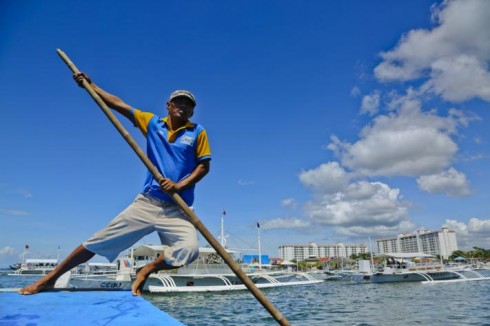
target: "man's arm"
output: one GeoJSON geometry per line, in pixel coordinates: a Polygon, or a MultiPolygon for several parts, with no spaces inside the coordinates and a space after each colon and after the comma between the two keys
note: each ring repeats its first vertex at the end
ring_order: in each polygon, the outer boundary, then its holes
{"type": "Polygon", "coordinates": [[[108,107],[120,113],[127,118],[131,120],[133,119],[131,111],[131,106],[130,106],[118,97],[105,91],[94,83],[91,80],[85,73],[81,72],[73,75],[74,79],[80,87],[83,87],[83,78],[90,84],[93,89],[100,97],[105,103],[108,107]]]}
{"type": "Polygon", "coordinates": [[[210,168],[210,159],[199,162],[198,164],[191,174],[186,178],[176,183],[169,179],[165,178],[160,182],[160,186],[164,191],[169,192],[178,192],[197,183],[209,172],[210,168]]]}

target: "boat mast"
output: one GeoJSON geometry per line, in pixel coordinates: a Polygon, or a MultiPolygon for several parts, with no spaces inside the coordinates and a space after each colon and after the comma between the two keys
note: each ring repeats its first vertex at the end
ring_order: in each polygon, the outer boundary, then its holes
{"type": "Polygon", "coordinates": [[[27,253],[29,249],[29,245],[25,245],[22,257],[22,264],[24,264],[26,259],[26,257],[25,259],[27,253]]]}
{"type": "Polygon", "coordinates": [[[375,270],[374,263],[373,252],[373,248],[371,243],[371,239],[372,238],[368,237],[369,243],[371,263],[371,269],[373,273],[375,270]]]}
{"type": "Polygon", "coordinates": [[[221,236],[220,238],[221,242],[221,246],[224,247],[225,247],[226,243],[224,233],[224,217],[226,214],[225,210],[224,209],[222,214],[221,221],[221,236]]]}
{"type": "Polygon", "coordinates": [[[261,258],[261,249],[260,232],[260,226],[258,222],[257,223],[258,239],[258,255],[259,265],[259,269],[262,269],[261,258]]]}

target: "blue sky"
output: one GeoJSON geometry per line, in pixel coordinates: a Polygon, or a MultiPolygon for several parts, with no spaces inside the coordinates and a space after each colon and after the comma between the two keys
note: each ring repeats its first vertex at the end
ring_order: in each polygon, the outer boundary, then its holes
{"type": "MultiPolygon", "coordinates": [[[[2,114],[0,176],[0,267],[19,260],[25,244],[30,244],[32,257],[55,257],[59,245],[62,257],[104,225],[129,203],[141,189],[146,170],[86,92],[75,85],[68,69],[55,53],[60,48],[99,85],[137,108],[163,114],[167,97],[174,89],[190,89],[199,101],[193,120],[207,127],[213,154],[210,174],[197,186],[196,213],[217,237],[223,209],[227,211],[225,222],[229,248],[257,248],[256,221],[261,223],[262,251],[276,257],[278,245],[317,243],[367,243],[369,238],[387,237],[421,228],[436,229],[446,226],[455,230],[462,250],[475,246],[490,247],[489,190],[489,132],[490,70],[490,3],[486,1],[233,1],[82,1],[8,1],[0,3],[0,106],[2,114]]],[[[142,136],[127,122],[122,120],[141,146],[146,145],[142,136]]],[[[142,239],[142,243],[156,243],[156,235],[142,239]]]]}

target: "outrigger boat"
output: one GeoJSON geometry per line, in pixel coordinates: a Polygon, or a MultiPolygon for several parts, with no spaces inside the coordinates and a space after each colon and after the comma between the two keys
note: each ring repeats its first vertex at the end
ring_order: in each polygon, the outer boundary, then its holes
{"type": "MultiPolygon", "coordinates": [[[[145,285],[144,290],[154,293],[183,292],[208,292],[242,290],[246,289],[230,268],[226,265],[212,248],[203,247],[197,260],[190,265],[171,271],[163,271],[150,275],[145,285]]],[[[119,259],[117,264],[118,268],[117,274],[113,276],[93,275],[88,275],[80,277],[71,277],[67,287],[83,289],[84,288],[92,288],[114,290],[129,290],[138,269],[142,267],[159,255],[165,249],[160,245],[142,245],[130,251],[129,255],[119,259]]],[[[243,265],[242,268],[249,278],[255,283],[258,288],[266,288],[287,286],[316,284],[323,282],[305,273],[292,272],[285,270],[262,269],[255,265],[243,265]]],[[[231,254],[236,251],[226,250],[231,254]]]]}
{"type": "Polygon", "coordinates": [[[23,263],[20,264],[20,267],[13,272],[8,274],[10,276],[20,276],[41,275],[45,275],[54,269],[58,264],[58,259],[25,259],[23,263]]]}
{"type": "Polygon", "coordinates": [[[29,253],[29,245],[25,245],[25,247],[22,256],[22,262],[10,265],[10,269],[14,270],[14,272],[7,274],[10,276],[24,276],[41,275],[45,275],[51,271],[58,266],[59,260],[59,247],[58,250],[58,256],[56,259],[46,258],[26,258],[29,253]]]}
{"type": "MultiPolygon", "coordinates": [[[[153,293],[178,292],[207,292],[243,290],[247,288],[213,248],[201,247],[199,257],[193,263],[175,270],[158,272],[150,275],[146,282],[143,290],[153,293]]],[[[116,290],[126,290],[131,288],[132,282],[135,278],[137,271],[163,253],[164,247],[160,245],[142,245],[131,250],[126,257],[117,260],[117,274],[113,276],[90,276],[70,278],[69,286],[80,288],[102,288],[116,290]]],[[[258,288],[266,288],[299,285],[317,284],[323,282],[306,273],[298,272],[282,269],[282,266],[275,270],[267,261],[263,262],[263,257],[260,252],[260,232],[258,238],[259,249],[258,264],[241,264],[242,269],[258,288]]],[[[221,246],[225,248],[224,219],[222,216],[221,223],[221,246]]],[[[231,256],[235,255],[239,251],[225,249],[231,256]]]]}
{"type": "Polygon", "coordinates": [[[351,275],[350,278],[353,282],[360,283],[380,283],[403,282],[430,282],[446,280],[455,280],[465,278],[464,274],[460,271],[448,268],[433,259],[428,259],[433,256],[423,253],[393,253],[389,254],[384,254],[377,256],[387,258],[387,264],[379,267],[375,270],[372,270],[371,261],[367,260],[359,260],[359,271],[351,275]],[[418,259],[423,262],[415,262],[414,259],[418,259]]]}

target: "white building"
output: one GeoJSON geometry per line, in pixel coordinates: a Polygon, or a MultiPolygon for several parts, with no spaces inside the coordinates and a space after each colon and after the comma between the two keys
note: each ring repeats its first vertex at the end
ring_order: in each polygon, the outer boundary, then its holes
{"type": "Polygon", "coordinates": [[[450,230],[447,228],[443,228],[438,231],[418,230],[412,234],[399,234],[396,238],[378,239],[377,242],[377,254],[390,253],[412,253],[421,252],[435,256],[440,255],[446,260],[452,253],[454,251],[458,250],[458,248],[455,231],[450,230]]]}
{"type": "Polygon", "coordinates": [[[362,244],[360,245],[348,245],[341,243],[335,244],[319,245],[315,243],[311,243],[307,245],[283,245],[279,247],[279,255],[281,259],[288,261],[295,260],[299,262],[311,258],[334,257],[350,257],[352,254],[367,253],[367,246],[362,244]]]}

